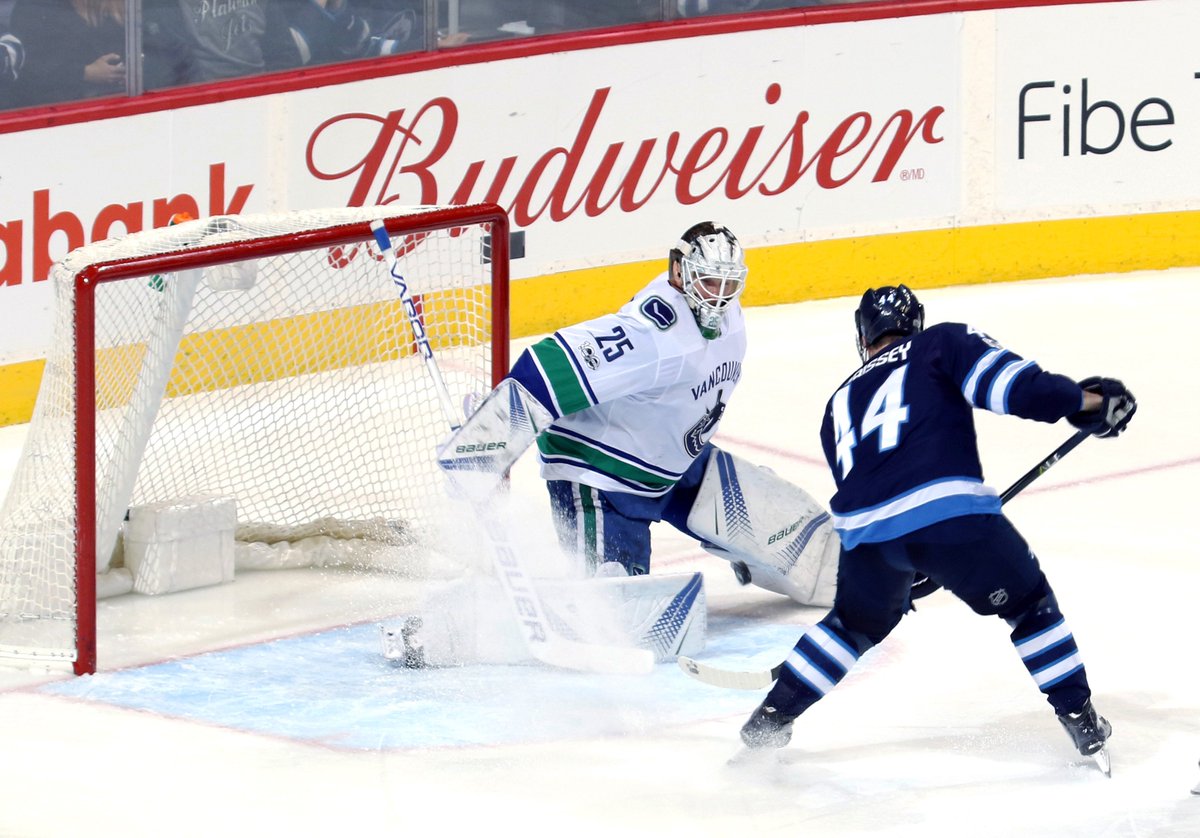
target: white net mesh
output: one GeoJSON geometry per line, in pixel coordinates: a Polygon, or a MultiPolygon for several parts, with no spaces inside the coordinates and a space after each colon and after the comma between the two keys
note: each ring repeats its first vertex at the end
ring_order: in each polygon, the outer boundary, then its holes
{"type": "MultiPolygon", "coordinates": [[[[175,273],[142,275],[94,285],[96,569],[107,569],[128,507],[195,495],[220,495],[236,498],[240,532],[273,541],[291,532],[335,534],[342,521],[352,539],[372,530],[418,540],[431,521],[432,505],[444,490],[434,457],[436,443],[447,434],[447,418],[422,358],[415,354],[411,328],[378,248],[363,227],[355,243],[330,248],[325,230],[344,235],[347,225],[403,215],[420,229],[432,208],[381,207],[205,219],[98,243],[74,251],[51,272],[57,295],[55,334],[27,441],[0,516],[0,656],[75,656],[76,481],[75,474],[76,352],[76,277],[92,265],[186,251],[205,254],[175,273]],[[234,255],[240,262],[213,264],[234,255]]],[[[492,267],[482,256],[490,224],[460,222],[451,228],[392,236],[453,403],[489,392],[492,376],[492,267]]]]}

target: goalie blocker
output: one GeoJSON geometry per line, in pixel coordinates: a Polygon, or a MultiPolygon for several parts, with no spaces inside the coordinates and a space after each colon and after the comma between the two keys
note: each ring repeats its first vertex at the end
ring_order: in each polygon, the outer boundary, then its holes
{"type": "Polygon", "coordinates": [[[447,475],[453,487],[476,500],[485,500],[498,488],[510,469],[543,429],[551,423],[552,417],[522,385],[510,378],[505,378],[487,396],[463,424],[451,434],[438,450],[438,464],[447,475]]]}

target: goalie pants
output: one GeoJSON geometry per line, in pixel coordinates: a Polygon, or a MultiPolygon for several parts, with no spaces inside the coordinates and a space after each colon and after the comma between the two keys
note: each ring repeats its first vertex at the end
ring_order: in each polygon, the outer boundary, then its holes
{"type": "Polygon", "coordinates": [[[703,540],[687,528],[687,520],[714,447],[708,443],[679,480],[666,494],[656,498],[598,489],[571,481],[551,480],[547,482],[555,528],[561,548],[570,555],[580,557],[589,576],[601,565],[609,561],[621,564],[629,575],[649,574],[651,551],[650,524],[662,520],[699,541],[703,540]]]}
{"type": "Polygon", "coordinates": [[[831,690],[864,652],[884,639],[911,608],[911,588],[915,573],[923,573],[961,599],[978,614],[1001,616],[1011,627],[1010,638],[1033,680],[1059,715],[1079,710],[1090,696],[1085,670],[1073,637],[1037,559],[1019,533],[1003,515],[974,515],[946,520],[888,542],[861,545],[841,552],[834,608],[797,642],[766,702],[789,716],[796,716],[831,690]]]}

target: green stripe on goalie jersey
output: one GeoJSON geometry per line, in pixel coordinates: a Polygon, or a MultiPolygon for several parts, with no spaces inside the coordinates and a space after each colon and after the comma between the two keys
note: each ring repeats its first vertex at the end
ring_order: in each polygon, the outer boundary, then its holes
{"type": "Polygon", "coordinates": [[[578,485],[583,519],[582,531],[584,538],[584,555],[590,571],[594,573],[599,563],[599,550],[597,534],[597,505],[595,493],[590,486],[578,485]]]}
{"type": "Polygon", "coordinates": [[[567,354],[552,336],[534,344],[531,349],[546,376],[547,382],[562,415],[568,414],[590,407],[591,403],[579,381],[575,368],[567,354]]]}
{"type": "Polygon", "coordinates": [[[675,484],[678,480],[639,468],[625,461],[612,456],[583,442],[555,434],[552,428],[541,434],[536,441],[539,450],[544,457],[562,457],[583,462],[599,471],[621,480],[635,482],[651,492],[663,492],[675,484]]]}

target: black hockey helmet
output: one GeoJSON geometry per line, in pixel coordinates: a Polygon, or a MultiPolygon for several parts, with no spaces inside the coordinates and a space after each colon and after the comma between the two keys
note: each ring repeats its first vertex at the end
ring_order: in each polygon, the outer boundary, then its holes
{"type": "Polygon", "coordinates": [[[907,286],[901,284],[897,286],[886,286],[875,289],[869,289],[865,292],[855,313],[855,323],[859,341],[859,353],[865,363],[867,359],[867,348],[886,335],[909,336],[922,332],[924,325],[924,307],[907,286]]]}

